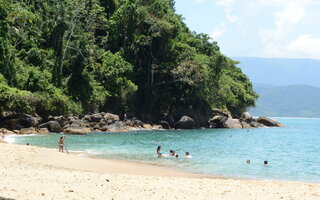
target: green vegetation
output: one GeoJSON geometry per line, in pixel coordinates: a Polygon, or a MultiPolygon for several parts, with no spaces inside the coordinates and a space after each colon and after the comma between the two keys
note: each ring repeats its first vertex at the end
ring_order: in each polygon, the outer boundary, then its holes
{"type": "Polygon", "coordinates": [[[63,0],[59,1],[49,0],[6,0],[0,4],[0,112],[26,112],[32,114],[36,113],[40,115],[57,115],[78,114],[97,111],[128,112],[138,115],[142,113],[164,116],[177,110],[182,110],[186,113],[194,113],[195,109],[204,110],[212,108],[217,108],[231,111],[234,115],[238,115],[249,107],[254,105],[257,97],[248,78],[236,66],[236,62],[221,54],[216,42],[212,42],[208,35],[191,32],[183,21],[182,16],[176,14],[173,0],[63,0]]]}

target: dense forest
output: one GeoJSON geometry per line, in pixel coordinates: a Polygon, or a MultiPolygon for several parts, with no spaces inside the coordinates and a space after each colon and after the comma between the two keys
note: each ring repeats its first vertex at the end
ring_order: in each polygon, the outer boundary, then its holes
{"type": "Polygon", "coordinates": [[[237,61],[228,58],[221,53],[217,44],[207,34],[198,34],[189,30],[181,15],[176,14],[173,0],[14,0],[5,0],[0,3],[0,110],[2,114],[10,112],[37,114],[41,116],[80,114],[89,112],[106,111],[118,113],[128,113],[140,117],[145,114],[162,117],[170,114],[177,118],[186,115],[194,117],[210,114],[210,110],[215,108],[229,111],[236,116],[255,104],[257,94],[253,91],[251,82],[236,65],[237,61]]]}

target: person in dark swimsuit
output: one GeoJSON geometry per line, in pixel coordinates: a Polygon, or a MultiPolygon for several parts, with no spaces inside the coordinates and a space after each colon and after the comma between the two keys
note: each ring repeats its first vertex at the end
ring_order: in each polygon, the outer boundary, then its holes
{"type": "Polygon", "coordinates": [[[62,152],[63,153],[64,146],[64,142],[65,138],[64,136],[61,136],[58,143],[59,145],[59,152],[62,152]]]}

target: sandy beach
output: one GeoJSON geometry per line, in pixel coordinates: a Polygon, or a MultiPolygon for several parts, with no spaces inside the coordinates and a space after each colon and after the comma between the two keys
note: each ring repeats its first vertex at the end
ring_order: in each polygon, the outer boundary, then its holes
{"type": "Polygon", "coordinates": [[[100,200],[153,199],[183,199],[250,200],[256,199],[263,200],[320,200],[320,184],[278,181],[237,180],[208,178],[203,176],[154,166],[111,160],[107,160],[87,158],[76,155],[61,154],[53,150],[30,146],[0,143],[0,175],[1,179],[0,186],[0,199],[33,200],[65,200],[72,199],[77,200],[81,199],[85,200],[90,199],[100,200]]]}

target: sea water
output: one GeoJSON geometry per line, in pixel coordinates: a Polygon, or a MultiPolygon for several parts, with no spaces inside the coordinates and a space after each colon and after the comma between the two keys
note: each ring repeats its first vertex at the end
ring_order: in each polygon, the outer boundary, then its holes
{"type": "MultiPolygon", "coordinates": [[[[278,118],[279,121],[285,124],[286,128],[260,128],[247,130],[217,129],[189,130],[161,131],[138,131],[126,133],[92,133],[83,136],[75,135],[67,135],[65,142],[69,151],[78,151],[88,156],[100,158],[117,159],[164,166],[176,169],[181,169],[194,172],[217,175],[225,177],[257,179],[301,181],[312,182],[320,182],[320,119],[300,119],[278,118]],[[156,147],[161,145],[161,149],[164,154],[169,154],[170,149],[175,150],[180,158],[168,157],[157,159],[156,147]],[[185,159],[185,152],[189,151],[192,156],[192,159],[185,159]],[[264,160],[269,162],[268,166],[263,165],[264,160]],[[245,162],[250,158],[251,164],[245,162]]],[[[57,148],[60,134],[54,134],[50,135],[14,136],[7,138],[9,142],[20,144],[30,143],[30,145],[52,148],[57,148]]]]}

